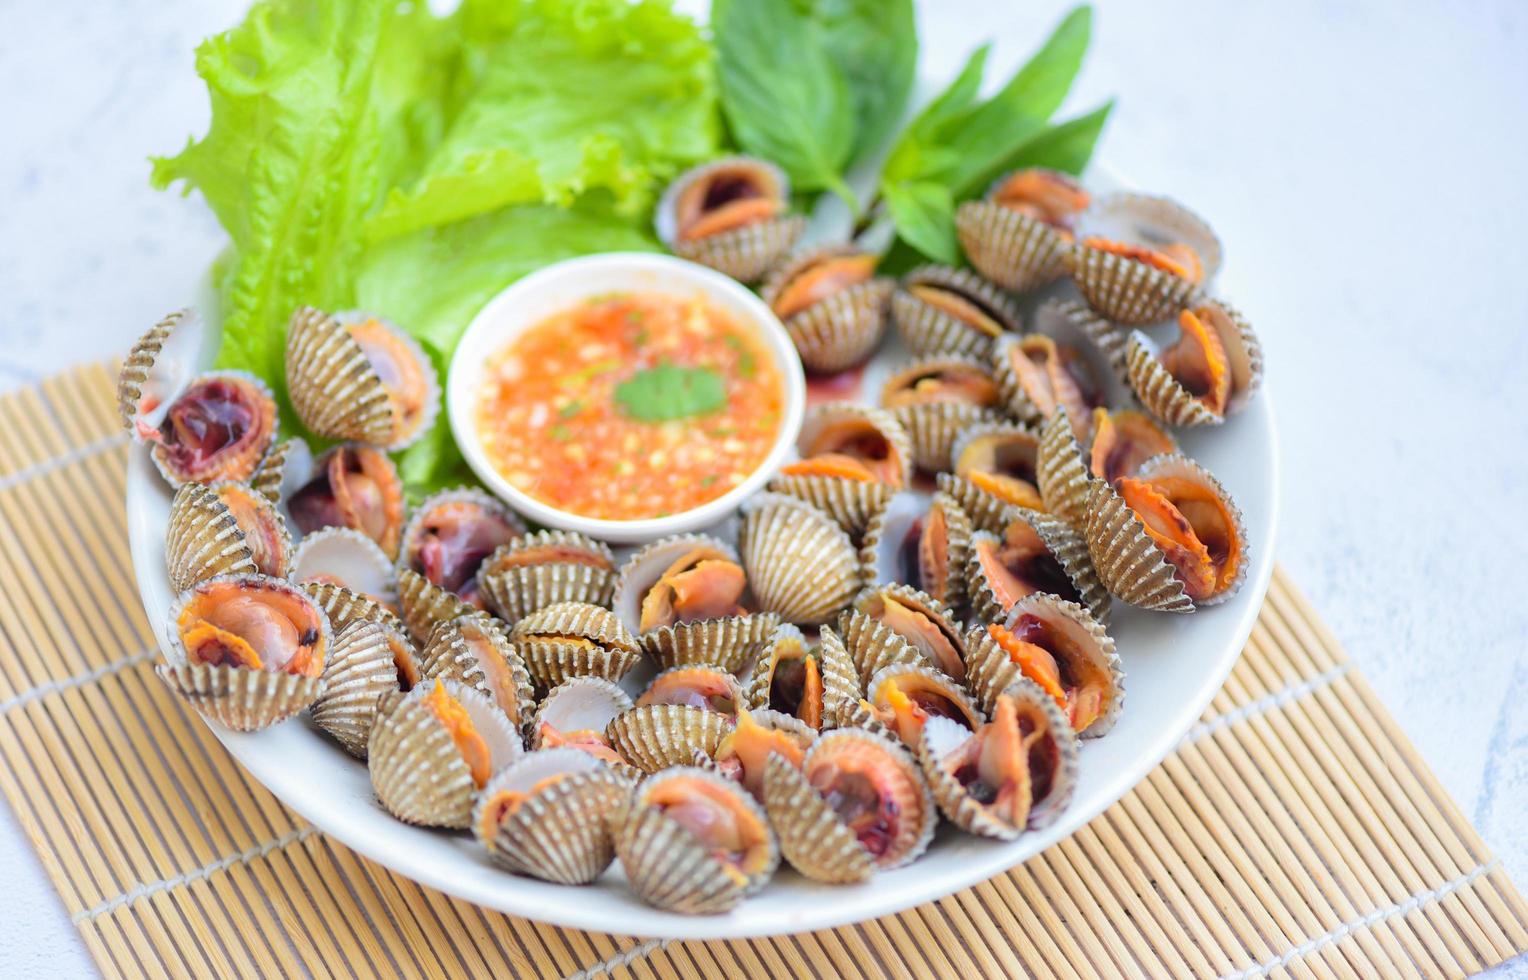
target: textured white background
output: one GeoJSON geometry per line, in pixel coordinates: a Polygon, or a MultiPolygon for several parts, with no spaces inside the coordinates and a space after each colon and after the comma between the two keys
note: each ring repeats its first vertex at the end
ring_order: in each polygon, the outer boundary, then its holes
{"type": "MultiPolygon", "coordinates": [[[[1102,156],[1145,188],[1175,194],[1212,220],[1228,244],[1229,275],[1266,345],[1284,452],[1284,512],[1278,557],[1303,586],[1428,762],[1519,883],[1528,888],[1528,612],[1522,594],[1528,533],[1522,514],[1528,479],[1528,231],[1528,6],[1509,0],[1462,3],[1343,0],[1221,3],[1104,3],[1095,18],[1095,45],[1070,110],[1120,96],[1102,156]]],[[[205,127],[207,104],[191,60],[198,39],[235,21],[242,0],[148,0],[88,5],[0,0],[0,389],[34,380],[76,361],[121,350],[161,313],[186,302],[222,235],[200,203],[148,190],[146,156],[172,150],[205,127]]],[[[0,973],[51,976],[87,973],[91,964],[9,810],[0,810],[0,973]]],[[[921,11],[927,73],[948,78],[972,43],[993,36],[998,66],[1013,65],[1062,14],[1064,1],[939,0],[921,11]]],[[[1502,972],[1528,977],[1522,957],[1502,972]]]]}

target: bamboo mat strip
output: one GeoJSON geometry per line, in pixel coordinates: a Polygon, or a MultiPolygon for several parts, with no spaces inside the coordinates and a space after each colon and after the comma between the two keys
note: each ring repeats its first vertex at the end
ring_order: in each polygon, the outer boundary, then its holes
{"type": "Polygon", "coordinates": [[[1252,977],[1465,976],[1528,950],[1528,906],[1287,576],[1277,572],[1258,625],[1224,687],[1172,755],[1135,790],[1068,840],[1001,876],[927,906],[849,928],[738,942],[661,941],[566,930],[482,910],[394,875],[314,830],[252,781],[152,675],[153,641],[133,584],[122,509],[127,441],[117,426],[110,365],[91,365],[0,398],[0,653],[0,786],[97,964],[107,976],[514,976],[561,977],[861,976],[1252,977]]]}

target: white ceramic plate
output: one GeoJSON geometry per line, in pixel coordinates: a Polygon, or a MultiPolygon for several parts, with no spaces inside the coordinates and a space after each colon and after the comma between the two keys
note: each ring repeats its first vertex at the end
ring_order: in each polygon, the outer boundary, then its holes
{"type": "MultiPolygon", "coordinates": [[[[260,783],[318,828],[371,859],[407,877],[473,903],[561,926],[631,935],[685,938],[736,938],[798,932],[866,920],[937,899],[1005,871],[1072,833],[1135,786],[1178,742],[1220,687],[1251,631],[1269,582],[1278,505],[1276,436],[1269,395],[1265,387],[1246,411],[1218,428],[1178,432],[1183,448],[1217,475],[1242,507],[1250,537],[1251,571],[1240,593],[1224,604],[1189,616],[1148,613],[1114,604],[1112,629],[1126,672],[1126,701],[1118,725],[1104,738],[1083,741],[1078,791],[1056,824],[1007,844],[971,837],[944,825],[929,852],[907,868],[879,874],[866,884],[834,887],[812,883],[784,866],[764,892],[721,916],[683,916],[662,912],[641,903],[624,885],[618,863],[594,886],[565,887],[514,876],[493,867],[471,836],[419,829],[394,820],[374,801],[366,768],[303,719],[250,735],[212,728],[219,739],[260,783]]],[[[140,447],[130,457],[126,506],[136,575],[150,622],[162,644],[172,595],[164,569],[163,542],[171,494],[140,447]]],[[[866,380],[884,371],[888,352],[881,353],[866,380]]]]}

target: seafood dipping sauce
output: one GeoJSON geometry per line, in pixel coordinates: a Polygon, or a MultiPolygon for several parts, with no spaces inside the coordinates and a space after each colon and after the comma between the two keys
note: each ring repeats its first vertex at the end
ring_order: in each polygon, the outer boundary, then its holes
{"type": "Polygon", "coordinates": [[[743,481],[767,459],[778,436],[786,398],[783,380],[771,354],[751,328],[700,297],[637,292],[608,294],[586,299],[531,326],[489,357],[476,412],[477,435],[492,466],[520,491],[563,512],[607,521],[649,519],[687,511],[722,496],[743,481]]]}

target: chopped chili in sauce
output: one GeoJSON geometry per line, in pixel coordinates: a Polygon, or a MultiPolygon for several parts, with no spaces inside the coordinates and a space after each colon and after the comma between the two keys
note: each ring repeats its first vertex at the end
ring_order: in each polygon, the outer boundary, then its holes
{"type": "Polygon", "coordinates": [[[622,293],[599,296],[551,316],[522,333],[489,359],[476,420],[483,448],[497,471],[523,492],[559,510],[591,518],[621,520],[653,518],[692,509],[729,492],[765,461],[778,435],[784,403],[784,385],[772,357],[751,329],[702,299],[643,293],[622,293]]]}

